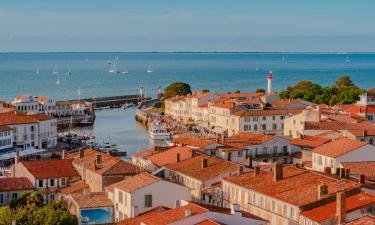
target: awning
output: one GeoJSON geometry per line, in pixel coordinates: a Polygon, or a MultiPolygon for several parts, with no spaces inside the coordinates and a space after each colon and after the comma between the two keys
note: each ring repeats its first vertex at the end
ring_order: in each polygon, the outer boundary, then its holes
{"type": "MultiPolygon", "coordinates": [[[[47,151],[46,149],[41,149],[30,148],[20,151],[19,152],[19,156],[21,157],[38,153],[41,153],[47,151]]],[[[16,151],[12,151],[14,152],[9,152],[4,154],[0,154],[0,160],[7,160],[15,157],[16,153],[16,151]]]]}

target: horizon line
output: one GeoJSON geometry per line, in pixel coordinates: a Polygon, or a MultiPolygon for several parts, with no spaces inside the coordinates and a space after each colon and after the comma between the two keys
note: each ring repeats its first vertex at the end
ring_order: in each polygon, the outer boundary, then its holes
{"type": "Polygon", "coordinates": [[[51,53],[237,53],[242,54],[240,53],[265,54],[273,54],[277,53],[286,54],[375,54],[375,51],[0,51],[0,54],[9,54],[32,53],[38,53],[38,54],[42,53],[46,54],[51,53]]]}

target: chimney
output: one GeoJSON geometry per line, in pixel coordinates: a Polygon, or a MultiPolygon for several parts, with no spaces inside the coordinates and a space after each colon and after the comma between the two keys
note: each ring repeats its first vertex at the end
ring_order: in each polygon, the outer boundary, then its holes
{"type": "Polygon", "coordinates": [[[14,160],[16,165],[17,164],[20,162],[20,157],[19,152],[17,149],[14,160]]]}
{"type": "Polygon", "coordinates": [[[96,166],[100,166],[99,165],[101,162],[101,155],[99,154],[97,155],[96,156],[96,161],[95,162],[96,166]]]}
{"type": "Polygon", "coordinates": [[[230,207],[232,216],[233,215],[238,216],[242,216],[241,209],[240,210],[240,205],[238,204],[231,204],[230,207]]]}
{"type": "Polygon", "coordinates": [[[260,174],[260,167],[258,166],[254,166],[254,176],[256,176],[260,174]]]}
{"type": "Polygon", "coordinates": [[[181,161],[180,157],[180,153],[177,153],[176,157],[176,161],[179,162],[181,161]]]}
{"type": "Polygon", "coordinates": [[[322,184],[318,186],[318,199],[320,199],[324,197],[324,196],[328,194],[328,186],[326,184],[322,183],[322,184]]]}
{"type": "Polygon", "coordinates": [[[269,71],[268,76],[267,74],[268,88],[268,94],[271,94],[272,92],[272,71],[269,71]]]}
{"type": "Polygon", "coordinates": [[[205,168],[209,167],[208,166],[208,159],[207,158],[203,158],[202,161],[202,169],[205,168]]]}
{"type": "Polygon", "coordinates": [[[84,149],[79,149],[79,155],[80,159],[84,158],[84,149]]]}
{"type": "Polygon", "coordinates": [[[282,179],[283,179],[283,165],[277,162],[274,165],[274,182],[276,182],[282,179]]]}
{"type": "Polygon", "coordinates": [[[361,185],[365,185],[365,175],[361,174],[359,176],[358,183],[361,185]]]}
{"type": "Polygon", "coordinates": [[[338,218],[338,224],[343,224],[345,223],[346,211],[345,207],[346,208],[345,204],[346,198],[345,192],[340,192],[336,194],[336,215],[338,218]]]}
{"type": "Polygon", "coordinates": [[[184,217],[189,217],[193,214],[192,213],[191,209],[186,209],[184,212],[184,217]]]}
{"type": "Polygon", "coordinates": [[[63,159],[67,159],[67,151],[64,149],[62,150],[62,154],[61,158],[63,159]]]}
{"type": "Polygon", "coordinates": [[[248,164],[248,167],[251,168],[252,168],[252,159],[250,156],[248,157],[247,158],[248,163],[247,161],[248,164]]]}

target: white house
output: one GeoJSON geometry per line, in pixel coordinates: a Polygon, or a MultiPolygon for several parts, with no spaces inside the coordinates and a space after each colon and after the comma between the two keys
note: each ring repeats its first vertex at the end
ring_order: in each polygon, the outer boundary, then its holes
{"type": "Polygon", "coordinates": [[[7,126],[1,126],[0,124],[0,153],[3,151],[7,151],[7,150],[12,148],[13,146],[13,131],[11,127],[7,126]]]}
{"type": "Polygon", "coordinates": [[[313,170],[323,172],[329,172],[333,174],[336,174],[341,163],[348,162],[356,162],[375,161],[375,146],[369,144],[365,142],[350,139],[346,138],[341,138],[320,146],[314,149],[312,155],[312,166],[313,170]]]}
{"type": "Polygon", "coordinates": [[[147,173],[143,173],[109,186],[106,189],[108,196],[112,201],[115,207],[114,212],[115,222],[129,218],[133,218],[157,206],[162,206],[170,208],[174,208],[179,207],[181,200],[190,201],[190,189],[187,187],[163,180],[157,177],[147,173]]]}
{"type": "Polygon", "coordinates": [[[52,116],[56,114],[56,101],[53,99],[46,96],[18,96],[11,103],[15,108],[16,110],[25,112],[30,115],[34,114],[43,113],[52,116]]]}

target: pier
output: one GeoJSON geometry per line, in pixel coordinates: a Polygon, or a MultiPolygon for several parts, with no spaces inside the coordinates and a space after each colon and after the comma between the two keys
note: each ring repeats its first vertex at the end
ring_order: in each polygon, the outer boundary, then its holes
{"type": "Polygon", "coordinates": [[[129,103],[137,104],[141,102],[146,100],[150,100],[150,98],[144,97],[140,95],[124,95],[122,96],[115,96],[105,97],[91,98],[81,99],[84,101],[90,102],[93,104],[93,108],[95,109],[108,107],[113,108],[120,107],[125,104],[131,104],[129,103]]]}

